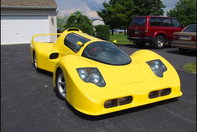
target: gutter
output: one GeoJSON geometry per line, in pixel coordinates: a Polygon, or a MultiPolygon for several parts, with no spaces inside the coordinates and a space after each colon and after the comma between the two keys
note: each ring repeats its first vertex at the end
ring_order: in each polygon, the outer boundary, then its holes
{"type": "Polygon", "coordinates": [[[45,6],[1,6],[1,9],[57,9],[57,7],[45,6]]]}

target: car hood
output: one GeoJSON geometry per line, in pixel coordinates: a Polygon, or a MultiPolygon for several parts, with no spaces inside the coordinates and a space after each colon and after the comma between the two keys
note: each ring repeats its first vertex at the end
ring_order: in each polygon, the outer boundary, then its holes
{"type": "Polygon", "coordinates": [[[114,86],[121,87],[121,85],[127,85],[141,82],[145,80],[144,67],[141,63],[140,65],[136,59],[132,59],[132,62],[128,64],[124,65],[112,65],[106,64],[87,58],[74,55],[69,55],[64,57],[63,57],[60,62],[66,69],[70,69],[68,71],[71,76],[72,73],[73,80],[77,81],[76,77],[81,80],[77,72],[76,71],[77,68],[89,68],[87,67],[93,68],[97,68],[100,72],[106,82],[106,86],[108,87],[108,86],[113,88],[114,86]]]}
{"type": "Polygon", "coordinates": [[[196,32],[175,32],[174,35],[178,35],[179,36],[183,35],[186,36],[196,36],[196,32]]]}
{"type": "Polygon", "coordinates": [[[140,66],[137,62],[133,61],[129,64],[121,66],[117,66],[107,65],[98,66],[98,68],[102,75],[108,85],[113,84],[113,86],[115,85],[119,86],[123,85],[127,85],[135,83],[138,83],[144,81],[145,79],[143,72],[140,66]]]}

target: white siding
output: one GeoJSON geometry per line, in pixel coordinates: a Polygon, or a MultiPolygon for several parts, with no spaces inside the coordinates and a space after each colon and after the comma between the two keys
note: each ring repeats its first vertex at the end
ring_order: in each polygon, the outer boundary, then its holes
{"type": "MultiPolygon", "coordinates": [[[[26,43],[30,43],[32,35],[50,33],[50,30],[48,17],[47,15],[43,16],[33,15],[11,15],[3,15],[5,16],[1,16],[1,44],[15,44],[26,43]]],[[[39,39],[41,41],[49,41],[50,38],[48,37],[44,37],[39,39]]]]}

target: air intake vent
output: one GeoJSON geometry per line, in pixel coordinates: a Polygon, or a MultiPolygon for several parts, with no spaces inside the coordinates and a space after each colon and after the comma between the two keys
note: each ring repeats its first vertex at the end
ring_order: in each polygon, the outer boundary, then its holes
{"type": "Polygon", "coordinates": [[[133,96],[129,96],[125,97],[114,99],[109,100],[105,101],[104,106],[106,108],[117,107],[115,106],[125,105],[131,103],[133,98],[131,97],[133,96]]]}
{"type": "Polygon", "coordinates": [[[149,93],[149,97],[150,99],[155,98],[162,96],[165,96],[170,94],[172,90],[170,89],[172,88],[167,88],[165,89],[164,89],[153,91],[149,93]]]}

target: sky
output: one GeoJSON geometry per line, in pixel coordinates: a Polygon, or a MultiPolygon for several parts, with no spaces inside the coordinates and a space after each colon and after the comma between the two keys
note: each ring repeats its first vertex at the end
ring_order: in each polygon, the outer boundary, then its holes
{"type": "MultiPolygon", "coordinates": [[[[67,16],[76,11],[79,11],[83,13],[81,14],[87,15],[90,19],[94,19],[99,18],[99,17],[96,12],[98,10],[103,8],[102,3],[106,1],[107,2],[110,0],[56,0],[57,6],[58,15],[62,16],[66,15],[67,16]]],[[[180,0],[162,0],[164,5],[167,7],[164,9],[165,13],[164,15],[166,15],[166,11],[168,11],[176,6],[174,5],[180,0]]]]}

